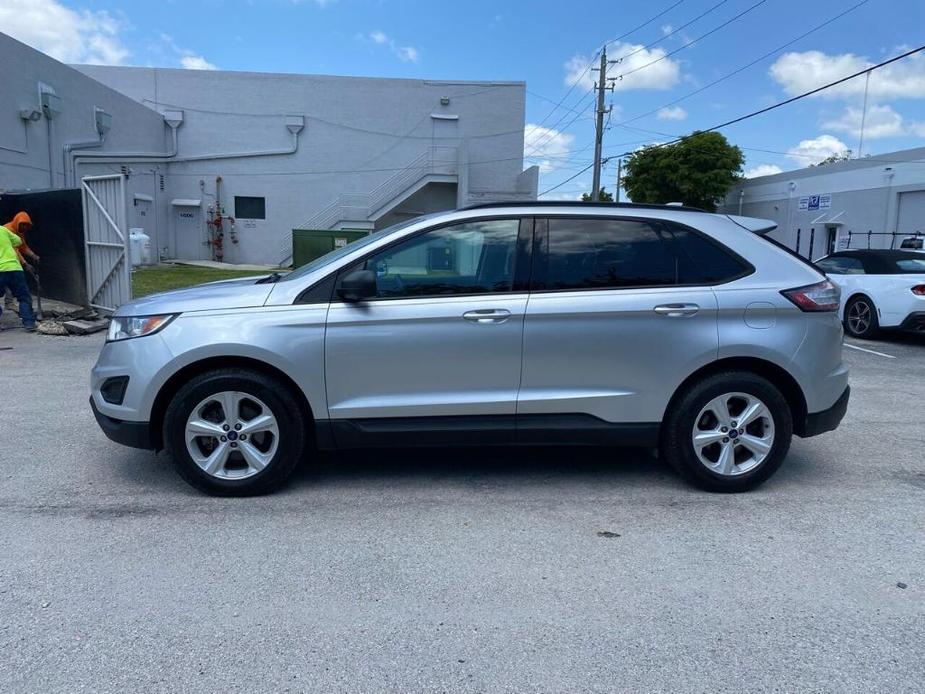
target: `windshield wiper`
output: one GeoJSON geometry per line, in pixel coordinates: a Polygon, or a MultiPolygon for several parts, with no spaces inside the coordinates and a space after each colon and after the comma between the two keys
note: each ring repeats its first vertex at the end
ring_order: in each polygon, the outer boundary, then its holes
{"type": "Polygon", "coordinates": [[[271,283],[275,283],[279,281],[283,276],[280,272],[274,272],[269,275],[258,280],[257,280],[256,284],[271,283]]]}

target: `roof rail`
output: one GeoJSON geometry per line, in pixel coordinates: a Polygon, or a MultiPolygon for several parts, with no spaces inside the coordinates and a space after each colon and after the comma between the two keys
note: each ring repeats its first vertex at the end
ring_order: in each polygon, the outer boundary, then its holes
{"type": "Polygon", "coordinates": [[[523,201],[513,200],[511,201],[501,201],[478,203],[460,208],[466,210],[516,206],[521,207],[549,207],[584,206],[613,209],[655,209],[676,211],[705,212],[703,209],[674,204],[652,204],[621,202],[584,202],[579,200],[571,201],[523,201]]]}

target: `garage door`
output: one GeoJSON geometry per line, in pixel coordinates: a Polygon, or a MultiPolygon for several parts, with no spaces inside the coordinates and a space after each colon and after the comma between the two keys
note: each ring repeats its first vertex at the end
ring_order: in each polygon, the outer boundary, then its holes
{"type": "Polygon", "coordinates": [[[897,230],[900,234],[912,234],[916,232],[925,233],[925,190],[899,193],[899,212],[897,230]]]}

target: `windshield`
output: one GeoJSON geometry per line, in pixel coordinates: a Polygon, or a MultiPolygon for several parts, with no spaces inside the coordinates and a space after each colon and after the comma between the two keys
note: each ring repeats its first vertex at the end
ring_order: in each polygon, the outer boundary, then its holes
{"type": "Polygon", "coordinates": [[[898,268],[898,272],[904,274],[925,274],[925,258],[908,258],[906,259],[900,259],[896,260],[896,267],[898,268]]]}
{"type": "Polygon", "coordinates": [[[431,213],[400,222],[370,234],[347,245],[333,250],[298,268],[283,277],[279,281],[288,281],[303,277],[353,252],[371,244],[388,235],[416,223],[443,213],[431,213]]]}

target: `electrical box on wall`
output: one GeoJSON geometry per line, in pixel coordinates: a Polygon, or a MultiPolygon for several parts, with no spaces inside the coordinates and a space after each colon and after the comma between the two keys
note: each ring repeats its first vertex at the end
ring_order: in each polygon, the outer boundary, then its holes
{"type": "Polygon", "coordinates": [[[46,117],[46,118],[53,119],[61,113],[63,109],[62,100],[56,95],[47,91],[43,91],[41,97],[42,109],[46,117]]]}

